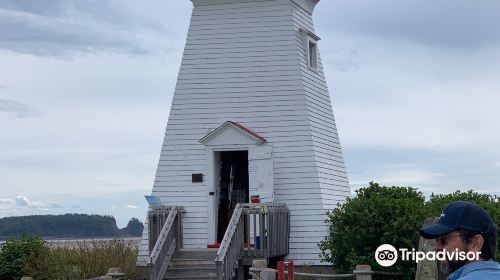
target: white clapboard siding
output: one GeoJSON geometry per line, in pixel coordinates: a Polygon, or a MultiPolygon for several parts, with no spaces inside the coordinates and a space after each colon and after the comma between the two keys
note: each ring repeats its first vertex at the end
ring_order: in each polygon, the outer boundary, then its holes
{"type": "MultiPolygon", "coordinates": [[[[207,205],[207,186],[203,183],[191,183],[191,173],[207,173],[206,147],[198,141],[209,132],[228,121],[236,121],[264,137],[273,148],[273,163],[275,202],[286,202],[291,212],[290,258],[298,264],[320,264],[318,243],[327,236],[326,211],[332,209],[350,195],[349,187],[329,94],[318,51],[318,70],[310,70],[307,64],[307,51],[302,30],[314,32],[311,12],[318,0],[193,0],[194,6],[187,38],[155,179],[152,194],[161,197],[166,204],[173,204],[184,207],[183,220],[184,247],[189,248],[205,248],[208,242],[207,205]]],[[[139,261],[147,256],[147,222],[141,244],[139,261]]]]}
{"type": "MultiPolygon", "coordinates": [[[[327,202],[339,192],[348,197],[350,193],[348,182],[336,127],[329,96],[318,48],[318,71],[312,71],[308,68],[306,60],[306,46],[299,37],[298,46],[304,48],[301,57],[301,68],[303,73],[303,78],[308,105],[315,110],[309,110],[309,116],[312,124],[311,129],[315,143],[314,146],[318,164],[318,170],[321,175],[320,181],[323,197],[325,210],[332,210],[335,204],[327,202]],[[331,121],[327,126],[323,124],[324,121],[331,121]],[[332,138],[336,140],[331,141],[332,138]]],[[[294,3],[294,21],[297,28],[304,28],[312,32],[314,32],[311,14],[307,12],[294,3]]]]}

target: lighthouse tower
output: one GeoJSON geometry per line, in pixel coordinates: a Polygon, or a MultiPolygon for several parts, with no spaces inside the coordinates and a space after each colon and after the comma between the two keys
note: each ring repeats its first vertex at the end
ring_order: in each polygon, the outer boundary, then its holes
{"type": "MultiPolygon", "coordinates": [[[[234,204],[255,201],[285,203],[290,212],[289,258],[297,264],[320,264],[318,243],[327,236],[326,212],[351,195],[332,107],[319,51],[320,39],[314,30],[312,15],[318,0],[193,0],[193,11],[153,188],[152,195],[159,197],[164,204],[182,207],[182,235],[184,248],[205,248],[221,243],[234,204]]],[[[146,226],[140,252],[144,256],[148,255],[146,226]]]]}

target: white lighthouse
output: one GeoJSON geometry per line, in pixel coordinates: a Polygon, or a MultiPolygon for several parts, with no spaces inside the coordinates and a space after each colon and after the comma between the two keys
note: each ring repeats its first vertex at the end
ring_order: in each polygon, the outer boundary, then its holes
{"type": "MultiPolygon", "coordinates": [[[[294,260],[296,264],[320,264],[318,243],[327,236],[326,212],[351,195],[330,98],[319,51],[320,38],[315,34],[312,17],[313,11],[319,0],[192,0],[193,8],[191,20],[153,188],[152,195],[159,197],[164,205],[182,206],[182,247],[190,249],[216,247],[222,242],[233,212],[237,203],[269,202],[286,204],[290,214],[288,258],[294,260]]],[[[148,229],[146,226],[139,258],[145,260],[151,253],[148,247],[148,229]]]]}

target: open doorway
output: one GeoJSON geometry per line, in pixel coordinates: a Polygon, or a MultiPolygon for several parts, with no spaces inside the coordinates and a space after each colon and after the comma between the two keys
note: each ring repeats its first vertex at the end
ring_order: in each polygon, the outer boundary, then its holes
{"type": "Polygon", "coordinates": [[[221,243],[232,215],[235,208],[238,203],[249,203],[249,184],[248,161],[248,151],[220,151],[218,157],[218,162],[216,162],[219,168],[219,183],[218,181],[219,199],[218,204],[217,243],[221,243]]]}

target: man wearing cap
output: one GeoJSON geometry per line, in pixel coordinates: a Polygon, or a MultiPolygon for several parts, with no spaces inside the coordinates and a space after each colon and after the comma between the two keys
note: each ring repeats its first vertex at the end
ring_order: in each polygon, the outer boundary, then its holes
{"type": "Polygon", "coordinates": [[[455,258],[451,259],[448,256],[446,261],[452,273],[446,280],[454,280],[458,279],[463,280],[500,279],[500,264],[495,261],[496,249],[498,233],[498,229],[491,217],[483,208],[474,203],[466,201],[459,201],[451,204],[446,207],[438,220],[435,224],[419,229],[421,236],[427,239],[436,239],[435,250],[437,251],[470,253],[479,257],[471,260],[455,258]]]}

